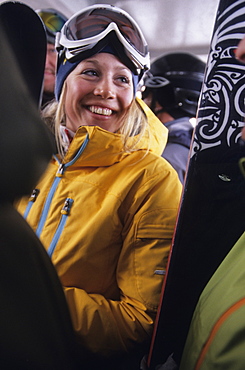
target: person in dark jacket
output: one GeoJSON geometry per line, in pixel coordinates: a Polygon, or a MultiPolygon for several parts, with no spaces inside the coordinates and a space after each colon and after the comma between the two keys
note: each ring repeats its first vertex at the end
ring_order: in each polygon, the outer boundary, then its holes
{"type": "Polygon", "coordinates": [[[204,75],[205,63],[195,56],[187,53],[171,53],[162,56],[153,62],[150,70],[144,80],[142,95],[143,100],[147,103],[161,121],[169,130],[169,136],[167,145],[162,155],[176,170],[182,183],[183,183],[187,166],[189,152],[193,130],[193,124],[191,118],[195,118],[204,75]]]}
{"type": "Polygon", "coordinates": [[[35,10],[40,17],[43,22],[46,33],[47,39],[47,50],[45,68],[44,72],[43,91],[41,107],[47,106],[46,105],[55,98],[54,93],[56,72],[57,56],[58,56],[57,52],[55,48],[55,43],[56,33],[60,31],[67,19],[67,17],[55,9],[51,8],[46,9],[41,9],[35,10]]]}

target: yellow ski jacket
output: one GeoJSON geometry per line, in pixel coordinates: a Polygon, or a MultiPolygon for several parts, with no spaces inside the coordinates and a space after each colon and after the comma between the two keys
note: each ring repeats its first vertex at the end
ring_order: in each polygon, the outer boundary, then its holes
{"type": "Polygon", "coordinates": [[[78,129],[62,164],[54,158],[29,200],[21,199],[18,208],[37,233],[51,258],[56,268],[64,289],[75,329],[83,346],[91,352],[109,356],[126,353],[133,349],[137,344],[149,341],[151,335],[175,224],[182,186],[174,169],[160,156],[167,139],[167,130],[144,103],[140,102],[147,115],[151,131],[150,138],[144,137],[137,146],[138,150],[131,153],[122,152],[122,143],[120,134],[111,133],[96,126],[83,126],[78,129]],[[148,140],[150,140],[150,151],[146,154],[148,140]]]}

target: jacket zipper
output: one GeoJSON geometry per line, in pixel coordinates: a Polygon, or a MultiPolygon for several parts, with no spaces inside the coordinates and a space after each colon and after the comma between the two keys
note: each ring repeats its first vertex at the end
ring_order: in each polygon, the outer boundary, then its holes
{"type": "Polygon", "coordinates": [[[57,172],[56,177],[52,185],[46,200],[42,214],[37,228],[36,231],[37,236],[40,237],[40,235],[43,229],[47,216],[49,210],[50,204],[52,200],[57,187],[65,170],[64,165],[60,165],[60,166],[57,172]]]}
{"type": "Polygon", "coordinates": [[[32,206],[36,200],[40,191],[39,189],[34,189],[30,197],[26,208],[24,213],[23,217],[26,219],[32,207],[32,206]]]}
{"type": "Polygon", "coordinates": [[[62,216],[61,217],[59,224],[52,240],[52,242],[51,242],[47,252],[50,257],[51,257],[54,251],[61,234],[65,226],[67,219],[70,214],[71,208],[74,201],[70,198],[67,198],[61,211],[62,216]]]}
{"type": "Polygon", "coordinates": [[[36,231],[37,236],[40,237],[42,231],[44,226],[53,197],[60,181],[66,169],[67,168],[75,163],[76,161],[81,155],[85,149],[88,143],[89,139],[88,133],[83,143],[79,149],[77,153],[71,161],[65,164],[60,164],[60,165],[55,178],[45,202],[43,210],[36,231]]]}

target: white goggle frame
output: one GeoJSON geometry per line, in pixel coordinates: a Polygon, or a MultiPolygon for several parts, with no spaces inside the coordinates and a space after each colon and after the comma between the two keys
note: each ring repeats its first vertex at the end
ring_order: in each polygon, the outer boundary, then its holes
{"type": "MultiPolygon", "coordinates": [[[[135,49],[125,38],[120,31],[116,23],[112,22],[107,26],[105,30],[94,36],[87,38],[79,40],[69,40],[66,36],[66,32],[69,27],[69,23],[72,19],[77,17],[82,11],[75,13],[71,19],[66,22],[61,31],[56,34],[56,46],[57,50],[61,50],[65,48],[65,56],[68,60],[72,58],[81,52],[92,49],[96,44],[104,38],[112,31],[116,32],[117,37],[120,42],[124,47],[128,57],[133,62],[137,69],[147,71],[150,67],[150,56],[147,48],[147,44],[145,39],[140,29],[136,23],[130,15],[120,9],[118,11],[127,17],[137,30],[141,38],[142,43],[146,51],[145,55],[135,49]]],[[[86,12],[91,9],[96,9],[101,6],[98,4],[96,5],[85,8],[82,12],[86,12]]],[[[111,10],[116,10],[118,8],[104,5],[101,5],[102,8],[107,8],[111,10]]]]}

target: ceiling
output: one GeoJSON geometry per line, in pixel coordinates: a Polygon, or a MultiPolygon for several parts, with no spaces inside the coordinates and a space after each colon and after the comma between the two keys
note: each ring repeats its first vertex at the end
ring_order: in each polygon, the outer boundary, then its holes
{"type": "MultiPolygon", "coordinates": [[[[184,51],[193,53],[202,58],[205,62],[208,53],[218,6],[220,0],[136,0],[126,0],[118,1],[114,0],[106,1],[76,0],[22,0],[22,2],[30,6],[34,9],[47,8],[51,7],[60,11],[68,17],[84,7],[98,3],[112,4],[120,7],[128,12],[137,22],[141,28],[149,45],[151,57],[152,60],[163,54],[174,51],[184,51]]],[[[6,1],[0,1],[2,3],[6,1]]]]}

